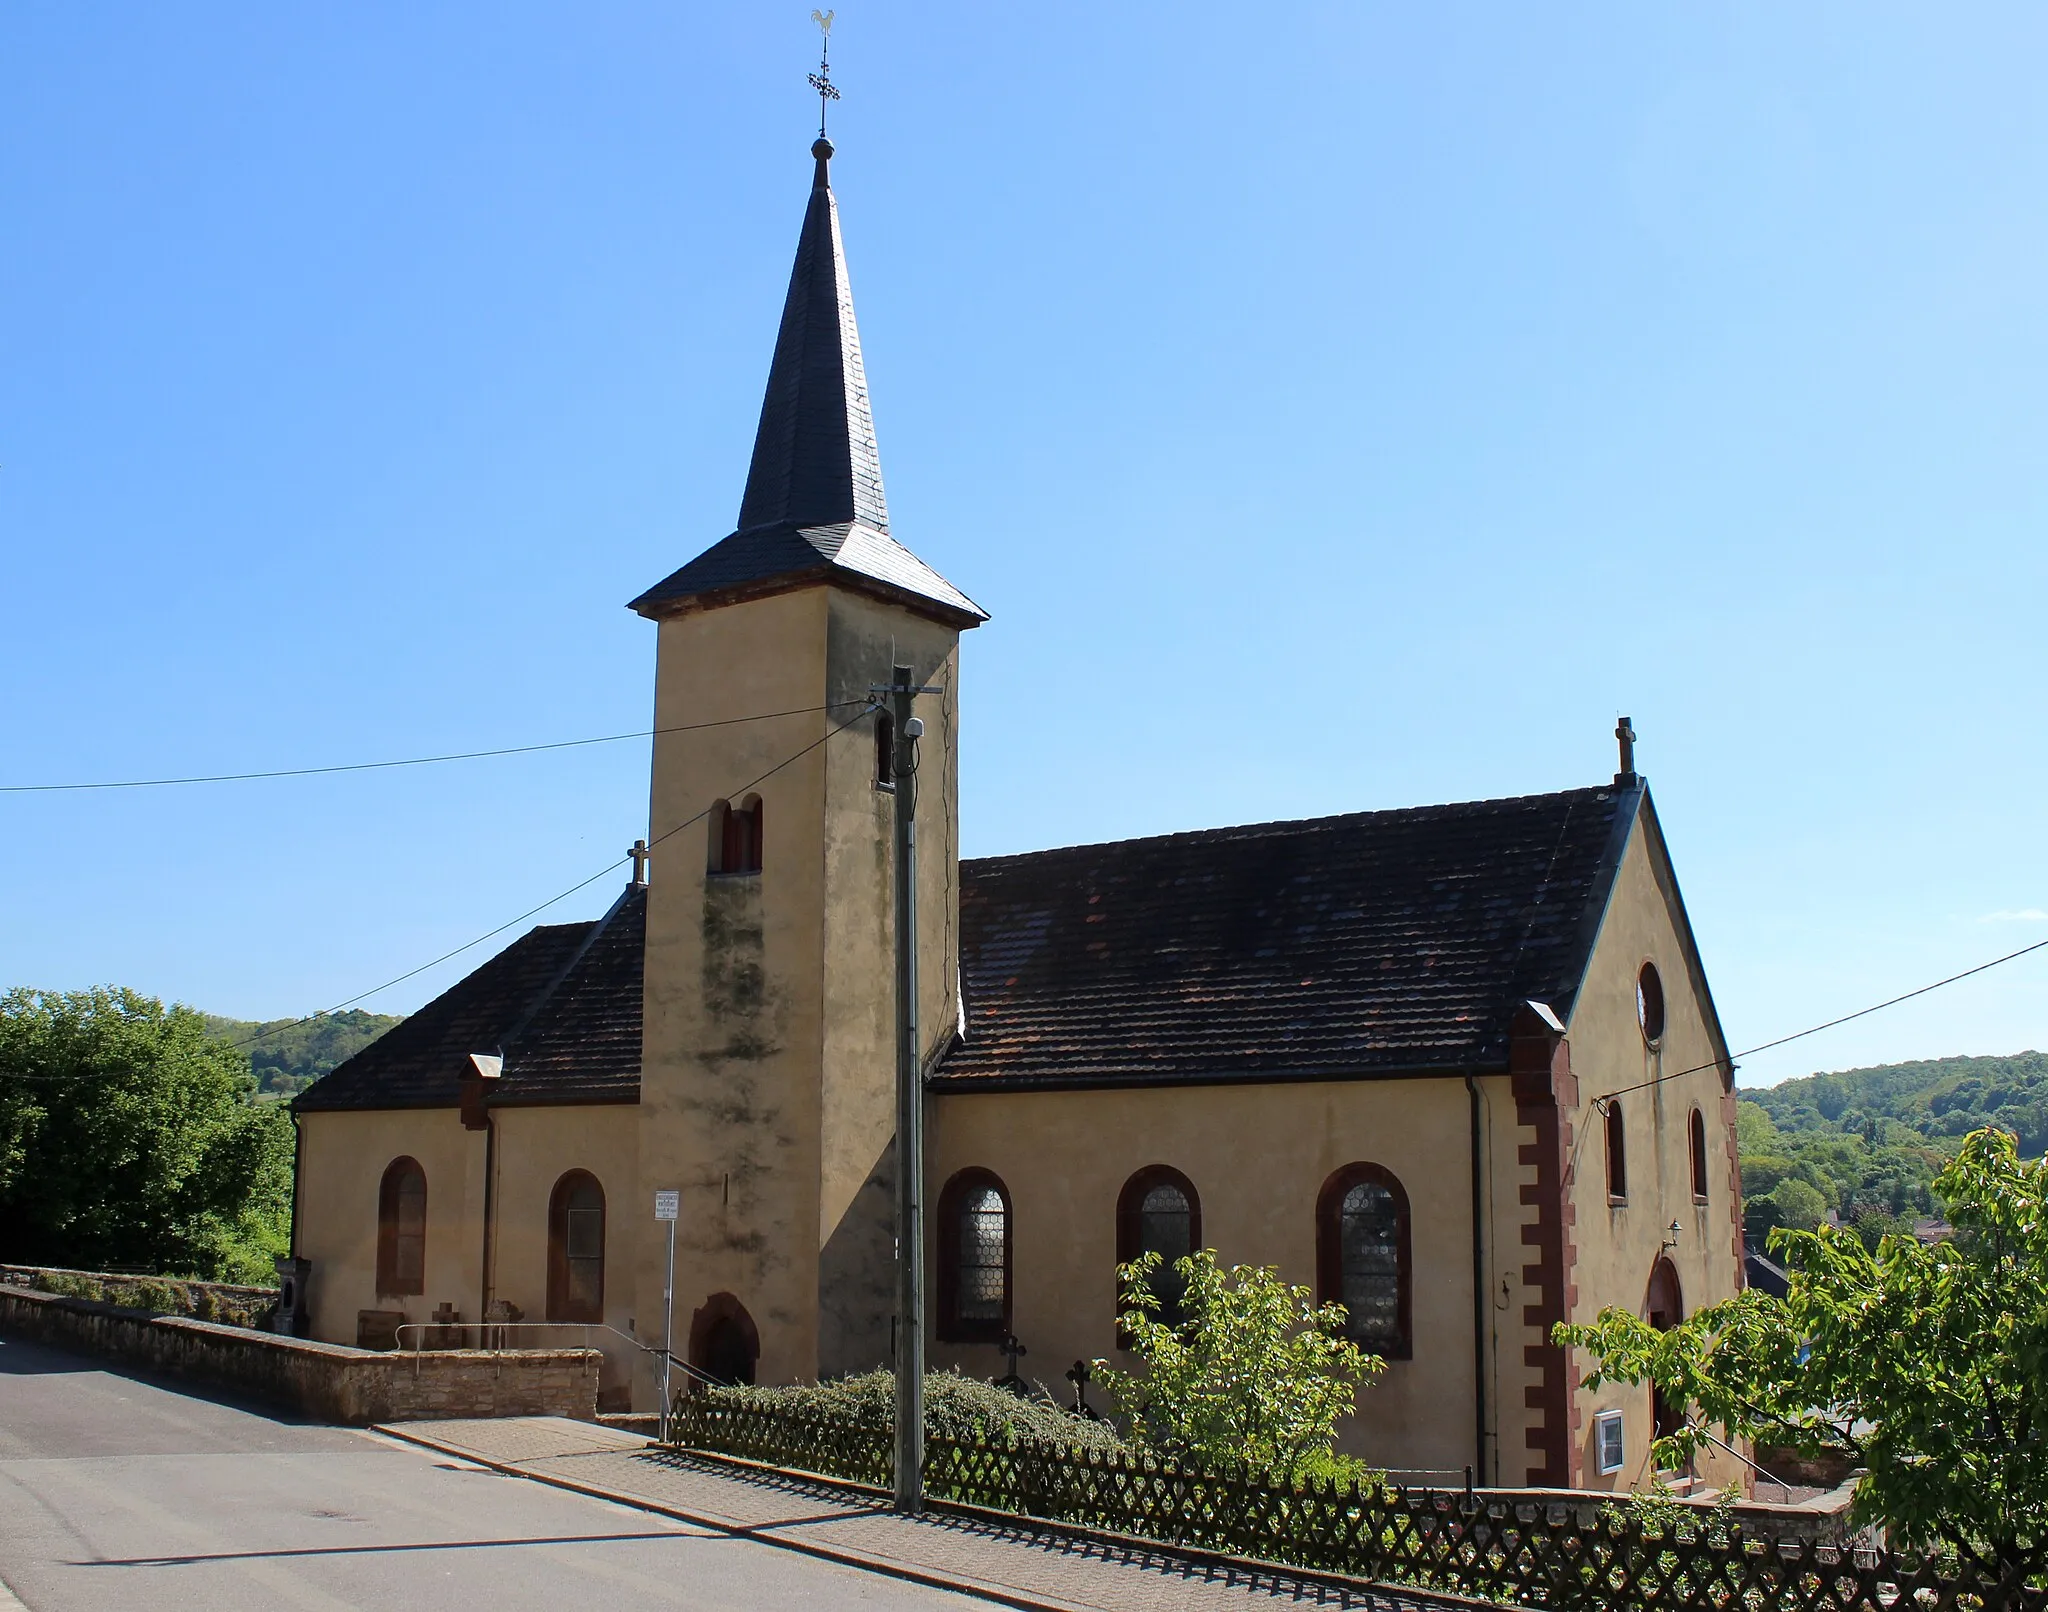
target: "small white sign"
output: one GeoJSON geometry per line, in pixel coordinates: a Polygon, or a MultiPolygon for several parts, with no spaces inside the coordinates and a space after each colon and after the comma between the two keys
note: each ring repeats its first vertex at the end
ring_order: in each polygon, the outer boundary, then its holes
{"type": "Polygon", "coordinates": [[[660,1190],[655,1193],[655,1218],[659,1221],[678,1221],[680,1194],[678,1190],[660,1190]]]}

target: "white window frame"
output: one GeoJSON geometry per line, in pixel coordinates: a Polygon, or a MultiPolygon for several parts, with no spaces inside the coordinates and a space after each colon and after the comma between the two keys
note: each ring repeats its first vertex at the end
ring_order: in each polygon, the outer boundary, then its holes
{"type": "Polygon", "coordinates": [[[1604,1476],[1621,1471],[1626,1464],[1626,1449],[1623,1412],[1618,1409],[1597,1412],[1594,1418],[1595,1452],[1597,1471],[1604,1476]],[[1613,1429],[1615,1449],[1613,1462],[1608,1461],[1607,1438],[1609,1428],[1613,1429]]]}

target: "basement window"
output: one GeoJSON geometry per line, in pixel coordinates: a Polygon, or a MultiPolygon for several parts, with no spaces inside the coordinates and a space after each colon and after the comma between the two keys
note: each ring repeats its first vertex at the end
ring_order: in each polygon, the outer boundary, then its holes
{"type": "Polygon", "coordinates": [[[1623,1469],[1625,1447],[1624,1438],[1623,1413],[1617,1409],[1597,1413],[1594,1419],[1594,1439],[1597,1471],[1602,1475],[1610,1475],[1623,1469]]]}

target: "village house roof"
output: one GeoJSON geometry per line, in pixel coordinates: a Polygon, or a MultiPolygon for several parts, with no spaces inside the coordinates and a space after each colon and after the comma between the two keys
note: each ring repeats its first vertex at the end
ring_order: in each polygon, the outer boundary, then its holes
{"type": "Polygon", "coordinates": [[[652,618],[698,603],[722,603],[824,579],[881,595],[965,628],[987,619],[985,612],[891,536],[872,414],[828,166],[832,146],[821,138],[813,147],[816,169],[778,334],[738,523],[734,532],[631,602],[631,608],[652,618]]]}
{"type": "Polygon", "coordinates": [[[1566,1019],[1584,973],[1642,787],[1627,786],[1210,830],[962,863],[961,925],[965,1036],[947,1051],[930,1084],[943,1092],[1345,1078],[1506,1067],[1509,1019],[1525,999],[1545,1002],[1566,1019]]]}
{"type": "Polygon", "coordinates": [[[457,1107],[472,1053],[503,1052],[504,1069],[485,1098],[487,1107],[638,1101],[646,888],[632,885],[603,919],[537,927],[309,1087],[293,1104],[300,1111],[457,1107]]]}
{"type": "MultiPolygon", "coordinates": [[[[1523,1000],[1540,1000],[1568,1020],[1628,832],[1645,796],[1638,784],[1497,800],[1243,826],[962,862],[961,965],[966,1034],[947,1049],[929,1078],[939,1092],[1368,1078],[1505,1067],[1509,1021],[1523,1000]]],[[[301,1111],[456,1106],[472,1052],[504,1051],[504,1071],[485,1100],[493,1106],[637,1100],[646,891],[632,887],[603,921],[538,927],[300,1095],[301,1111]]]]}

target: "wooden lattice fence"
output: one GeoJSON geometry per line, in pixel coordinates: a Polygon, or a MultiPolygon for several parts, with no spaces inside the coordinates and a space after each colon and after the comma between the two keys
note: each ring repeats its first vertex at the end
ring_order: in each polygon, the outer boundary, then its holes
{"type": "MultiPolygon", "coordinates": [[[[1564,1612],[1638,1608],[1695,1612],[2048,1612],[2048,1592],[2033,1586],[2006,1594],[1965,1571],[1873,1550],[1746,1538],[1739,1523],[1706,1511],[1686,1516],[1676,1507],[1638,1507],[1591,1497],[1582,1502],[1501,1490],[1451,1491],[1324,1482],[1289,1485],[1250,1471],[1203,1472],[1136,1454],[1025,1442],[999,1446],[934,1437],[927,1439],[924,1484],[932,1497],[1179,1545],[1367,1579],[1564,1612]]],[[[721,1407],[684,1399],[671,1423],[672,1444],[879,1486],[890,1483],[892,1456],[889,1432],[790,1411],[721,1407]]]]}

